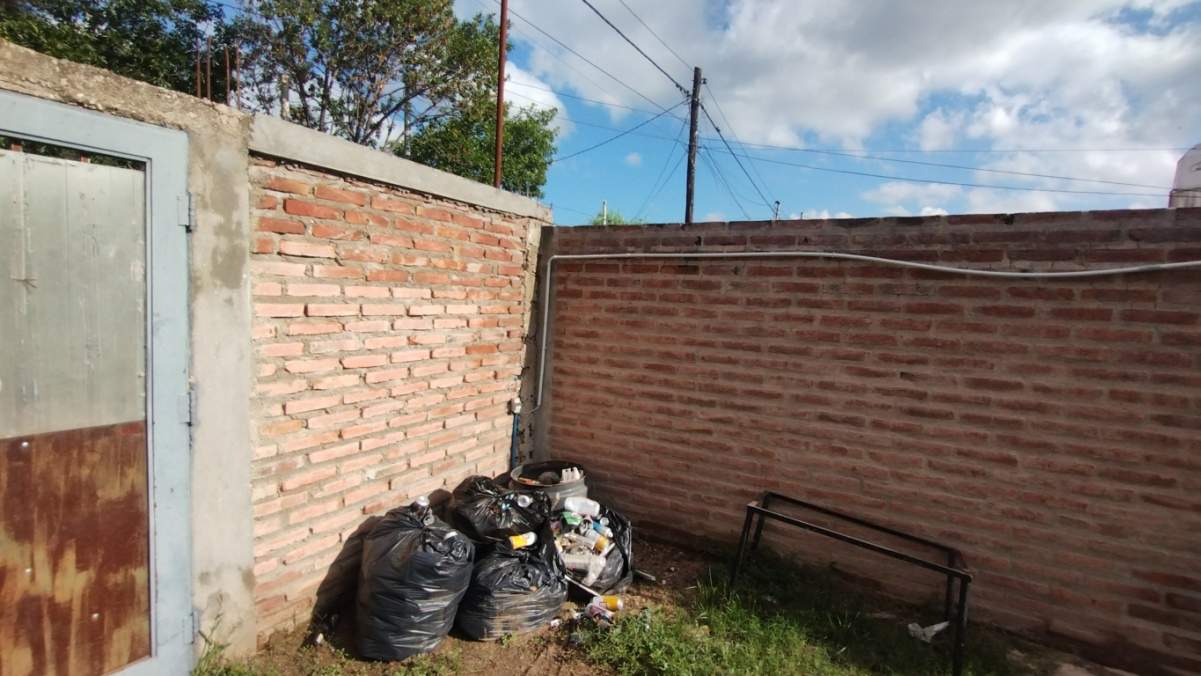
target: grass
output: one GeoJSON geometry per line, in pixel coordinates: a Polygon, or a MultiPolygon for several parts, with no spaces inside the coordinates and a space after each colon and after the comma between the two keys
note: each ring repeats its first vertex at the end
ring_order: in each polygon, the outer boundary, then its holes
{"type": "MultiPolygon", "coordinates": [[[[830,573],[802,568],[763,556],[747,567],[735,593],[726,594],[724,573],[716,568],[697,588],[692,600],[674,609],[650,609],[622,619],[609,630],[593,628],[582,631],[583,649],[589,658],[625,675],[660,674],[804,674],[816,676],[844,676],[864,674],[930,675],[949,672],[950,631],[943,632],[931,646],[911,638],[905,626],[912,619],[928,625],[940,620],[934,612],[913,619],[914,609],[898,606],[894,617],[880,617],[881,605],[857,594],[830,573]]],[[[975,676],[1003,676],[1030,672],[1031,666],[1017,667],[1007,656],[1008,642],[970,627],[965,673],[975,676]]]]}

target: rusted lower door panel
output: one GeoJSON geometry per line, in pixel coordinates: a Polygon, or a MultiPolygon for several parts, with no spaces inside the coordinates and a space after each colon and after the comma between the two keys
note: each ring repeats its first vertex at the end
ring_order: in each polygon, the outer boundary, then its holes
{"type": "Polygon", "coordinates": [[[147,416],[145,175],[139,170],[0,151],[0,676],[93,675],[116,670],[151,654],[150,553],[147,416]]]}
{"type": "Polygon", "coordinates": [[[0,575],[0,671],[6,675],[99,674],[111,671],[150,654],[150,605],[148,580],[149,540],[147,505],[146,427],[144,421],[133,422],[0,440],[0,575]]]}

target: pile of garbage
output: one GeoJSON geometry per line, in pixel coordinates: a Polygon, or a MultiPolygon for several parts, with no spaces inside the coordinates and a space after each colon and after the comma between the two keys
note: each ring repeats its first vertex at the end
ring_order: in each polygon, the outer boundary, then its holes
{"type": "Polygon", "coordinates": [[[364,540],[356,608],[358,652],[365,658],[380,660],[401,660],[418,653],[432,651],[451,629],[459,605],[471,580],[475,547],[467,538],[434,516],[428,498],[422,497],[409,506],[390,510],[375,526],[364,540]]]}
{"type": "Polygon", "coordinates": [[[506,488],[492,479],[482,476],[474,476],[464,480],[454,492],[451,510],[451,520],[454,526],[480,545],[492,545],[513,536],[536,531],[545,525],[551,510],[550,500],[544,493],[519,491],[506,488]]]}
{"type": "Polygon", "coordinates": [[[456,624],[467,637],[477,640],[493,640],[534,630],[550,623],[567,599],[568,587],[562,562],[544,526],[542,538],[533,532],[512,537],[496,545],[491,553],[481,558],[476,564],[468,590],[459,608],[456,624]]]}
{"type": "Polygon", "coordinates": [[[632,533],[629,521],[625,517],[589,498],[570,497],[563,501],[564,508],[551,519],[550,524],[556,547],[571,578],[587,589],[603,593],[623,591],[633,579],[632,533]]]}
{"type": "MultiPolygon", "coordinates": [[[[363,538],[359,585],[355,599],[358,652],[367,659],[398,660],[434,649],[455,625],[468,639],[492,640],[560,623],[569,591],[576,591],[587,603],[584,610],[569,613],[569,621],[590,620],[607,627],[624,605],[619,595],[633,580],[632,529],[627,518],[587,497],[566,497],[559,512],[551,512],[552,500],[538,491],[510,490],[488,477],[470,477],[456,489],[449,510],[453,527],[435,517],[427,497],[388,512],[363,538]]],[[[566,476],[579,481],[583,472],[576,468],[566,476]]]]}

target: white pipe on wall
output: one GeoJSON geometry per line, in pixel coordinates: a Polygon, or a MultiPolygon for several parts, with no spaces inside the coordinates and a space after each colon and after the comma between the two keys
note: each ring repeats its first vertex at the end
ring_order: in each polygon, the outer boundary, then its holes
{"type": "Polygon", "coordinates": [[[538,371],[535,404],[530,413],[538,412],[543,403],[545,373],[549,328],[551,273],[554,262],[560,260],[668,259],[777,258],[815,258],[863,262],[970,276],[1011,279],[1074,279],[1195,268],[1201,268],[1201,260],[1194,260],[1090,270],[1021,272],[973,269],[893,259],[843,252],[803,250],[776,251],[673,252],[592,253],[580,254],[555,254],[547,258],[542,281],[543,288],[538,371]]]}

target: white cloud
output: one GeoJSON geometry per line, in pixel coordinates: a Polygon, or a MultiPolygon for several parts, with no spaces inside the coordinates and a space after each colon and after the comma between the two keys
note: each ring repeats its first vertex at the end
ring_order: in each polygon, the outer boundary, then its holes
{"type": "Polygon", "coordinates": [[[511,61],[506,61],[506,77],[505,100],[508,105],[520,108],[531,106],[540,109],[556,109],[557,113],[552,121],[552,126],[558,129],[558,135],[560,139],[570,134],[574,129],[574,125],[566,116],[566,108],[559,96],[550,90],[549,84],[518,66],[511,61]]]}
{"type": "Polygon", "coordinates": [[[727,220],[727,217],[725,213],[718,211],[713,211],[705,213],[701,218],[699,222],[723,222],[727,220]]]}
{"type": "Polygon", "coordinates": [[[635,167],[641,166],[642,162],[642,156],[637,152],[630,152],[625,156],[624,161],[628,166],[635,167]]]}
{"type": "Polygon", "coordinates": [[[961,187],[952,185],[912,183],[892,181],[884,183],[870,190],[861,193],[861,198],[869,202],[886,205],[901,203],[919,203],[944,202],[958,196],[961,192],[961,187]]]}
{"type": "Polygon", "coordinates": [[[828,209],[822,209],[820,210],[807,211],[800,215],[796,214],[789,215],[794,219],[799,218],[817,220],[840,219],[845,219],[854,218],[850,213],[843,211],[839,211],[835,213],[831,213],[828,209]]]}
{"type": "MultiPolygon", "coordinates": [[[[1097,148],[1192,145],[1201,133],[1201,21],[1176,21],[1171,14],[1185,0],[1010,0],[993,3],[965,3],[960,0],[866,3],[856,0],[802,3],[791,0],[734,0],[708,3],[702,12],[694,0],[661,0],[638,6],[639,14],[690,63],[699,64],[738,136],[748,142],[795,144],[815,141],[859,148],[887,127],[912,125],[914,141],[926,150],[962,146],[1004,148],[1097,148]],[[1150,13],[1149,32],[1118,22],[1119,10],[1133,7],[1150,13]]],[[[674,86],[584,7],[555,0],[512,0],[514,8],[657,103],[671,105],[683,99],[674,86]]],[[[998,153],[986,162],[992,168],[1108,179],[1167,186],[1179,153],[1168,152],[998,153]]],[[[654,105],[586,65],[515,18],[513,38],[530,48],[529,70],[548,85],[612,103],[654,109],[654,105]]],[[[653,36],[618,5],[606,3],[601,9],[686,86],[690,70],[659,45],[653,36]]],[[[1033,204],[1069,207],[1098,203],[1098,198],[1005,192],[994,195],[961,192],[955,197],[971,206],[1033,204]]],[[[963,174],[965,182],[1051,187],[1086,187],[1090,185],[1027,177],[963,174]]],[[[946,202],[912,199],[902,204],[914,211],[946,202]]],[[[631,114],[621,109],[604,109],[614,121],[631,114]]],[[[891,167],[899,173],[916,174],[914,169],[891,167]]]]}
{"type": "Polygon", "coordinates": [[[949,213],[945,208],[928,206],[924,206],[919,210],[919,215],[924,216],[941,216],[946,215],[949,213]]]}

